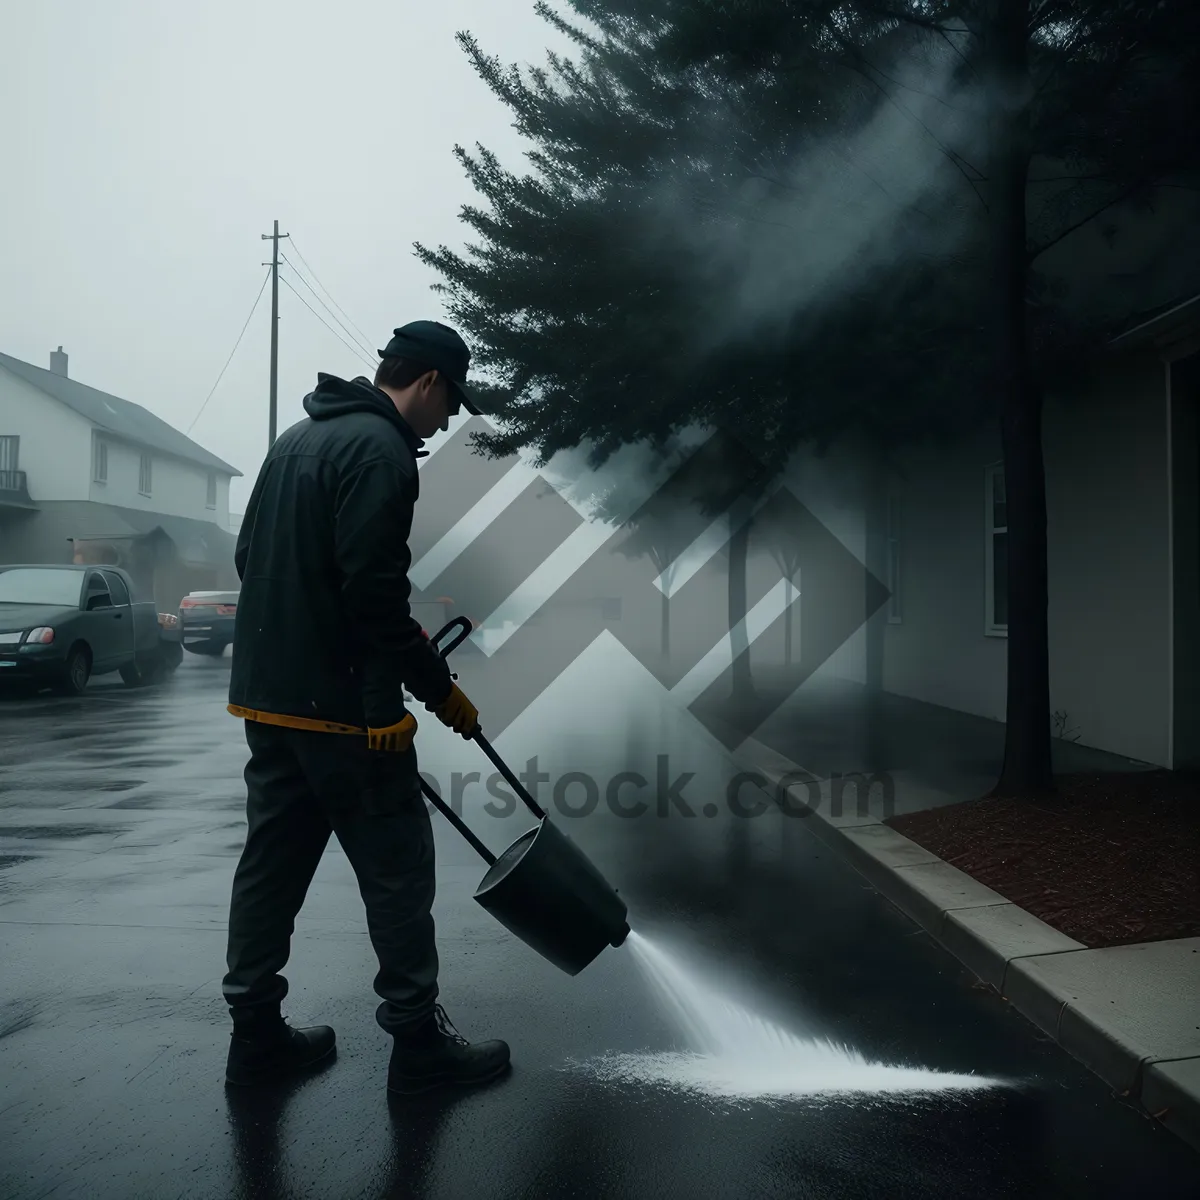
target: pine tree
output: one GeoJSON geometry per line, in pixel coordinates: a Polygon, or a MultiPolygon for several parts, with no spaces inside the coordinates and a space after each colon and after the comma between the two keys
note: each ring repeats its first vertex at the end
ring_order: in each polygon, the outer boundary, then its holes
{"type": "MultiPolygon", "coordinates": [[[[1033,797],[1052,794],[1045,473],[1041,432],[1043,398],[1048,382],[1070,372],[1111,331],[1107,321],[1127,315],[1110,296],[1068,309],[1054,298],[1065,282],[1044,266],[1047,250],[1118,208],[1148,211],[1165,188],[1195,186],[1200,157],[1195,131],[1200,105],[1200,7],[1181,0],[796,0],[655,5],[659,54],[676,70],[706,70],[757,89],[759,106],[784,105],[795,77],[832,58],[898,104],[905,98],[880,61],[899,43],[909,53],[948,48],[960,61],[953,80],[983,119],[984,153],[976,162],[951,143],[944,148],[979,207],[974,249],[983,264],[979,331],[990,344],[982,361],[992,366],[988,408],[1000,421],[1007,491],[1009,570],[1008,686],[1005,757],[995,793],[1033,797]]],[[[611,8],[605,0],[571,0],[583,16],[611,8]]],[[[623,6],[628,15],[648,8],[630,1],[623,6]]]]}
{"type": "MultiPolygon", "coordinates": [[[[1038,270],[1048,250],[1116,207],[1147,203],[1194,172],[1197,59],[1197,7],[1160,0],[680,0],[572,0],[569,7],[601,29],[596,37],[574,29],[583,64],[555,60],[529,84],[461,38],[478,71],[536,145],[533,175],[507,173],[487,151],[456,153],[489,209],[467,208],[462,215],[483,241],[465,257],[417,246],[418,256],[444,277],[453,315],[471,333],[481,364],[497,376],[493,407],[507,428],[477,440],[488,454],[536,446],[542,462],[560,450],[589,444],[598,464],[617,447],[638,440],[661,448],[681,429],[700,424],[727,436],[732,475],[746,470],[761,487],[803,443],[822,449],[851,432],[864,432],[875,446],[959,432],[991,416],[1001,423],[1009,507],[1009,675],[1006,752],[997,791],[1032,796],[1051,793],[1044,463],[1041,448],[1041,397],[1054,371],[1068,372],[1105,332],[1116,310],[1065,304],[1051,272],[1038,270]],[[913,112],[911,75],[897,84],[893,63],[935,67],[961,113],[929,126],[956,184],[889,198],[892,235],[905,250],[886,257],[867,244],[803,304],[760,305],[732,336],[709,339],[737,262],[700,275],[676,242],[661,247],[664,211],[675,213],[677,226],[736,245],[761,215],[833,177],[819,162],[860,139],[882,108],[913,112]],[[979,161],[961,121],[982,131],[979,161]],[[788,171],[797,161],[807,166],[799,183],[788,171]]],[[[821,229],[778,237],[797,258],[795,279],[820,258],[821,229]]],[[[859,160],[843,167],[861,183],[873,164],[859,160]]],[[[731,569],[730,620],[735,623],[740,594],[731,569]]],[[[846,187],[846,204],[861,202],[862,190],[846,187]]],[[[543,16],[570,31],[544,4],[543,16]]]]}

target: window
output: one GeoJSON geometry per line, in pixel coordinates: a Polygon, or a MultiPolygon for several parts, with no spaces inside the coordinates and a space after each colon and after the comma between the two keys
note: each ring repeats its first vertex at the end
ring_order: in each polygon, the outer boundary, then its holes
{"type": "Polygon", "coordinates": [[[207,479],[206,508],[215,509],[217,505],[217,478],[215,473],[209,472],[207,479]]]}
{"type": "Polygon", "coordinates": [[[114,606],[121,607],[129,605],[130,601],[128,590],[124,581],[120,576],[105,570],[103,577],[109,586],[114,606]]]}
{"type": "Polygon", "coordinates": [[[140,457],[139,478],[139,493],[147,497],[151,495],[152,477],[151,466],[152,468],[152,461],[150,455],[143,455],[140,457]]]}
{"type": "Polygon", "coordinates": [[[992,636],[1007,636],[1008,590],[1007,517],[1004,467],[996,463],[985,470],[986,504],[985,561],[985,634],[992,636]]]}
{"type": "Polygon", "coordinates": [[[97,572],[88,576],[85,606],[86,611],[91,611],[113,607],[112,597],[109,588],[102,575],[97,572]]]}
{"type": "Polygon", "coordinates": [[[888,622],[894,624],[902,624],[901,581],[901,522],[900,499],[894,496],[888,498],[887,517],[887,587],[890,594],[888,602],[888,622]]]}
{"type": "Polygon", "coordinates": [[[19,473],[19,436],[13,435],[0,436],[0,491],[22,491],[25,482],[19,473]]]}
{"type": "Polygon", "coordinates": [[[94,482],[107,483],[108,470],[107,444],[104,440],[97,438],[94,444],[94,457],[93,478],[94,482]]]}
{"type": "Polygon", "coordinates": [[[56,569],[51,567],[39,568],[0,568],[0,603],[27,605],[73,607],[78,606],[80,595],[80,580],[77,572],[56,569]]]}

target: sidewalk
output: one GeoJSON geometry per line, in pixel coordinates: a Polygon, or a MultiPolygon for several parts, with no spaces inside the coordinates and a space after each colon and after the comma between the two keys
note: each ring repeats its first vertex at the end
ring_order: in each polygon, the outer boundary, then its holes
{"type": "MultiPolygon", "coordinates": [[[[868,737],[862,713],[861,692],[855,685],[823,684],[802,689],[733,752],[741,768],[762,773],[771,792],[783,777],[802,771],[822,782],[793,792],[797,801],[811,804],[810,828],[847,859],[874,887],[939,941],[968,968],[1115,1090],[1200,1150],[1200,936],[1089,949],[883,823],[888,817],[976,799],[995,783],[1004,730],[999,724],[887,695],[868,737]],[[838,800],[829,779],[857,772],[887,772],[895,787],[889,803],[878,785],[857,803],[851,787],[838,800]]],[[[1066,743],[1055,743],[1056,771],[1145,770],[1147,766],[1066,743]]]]}

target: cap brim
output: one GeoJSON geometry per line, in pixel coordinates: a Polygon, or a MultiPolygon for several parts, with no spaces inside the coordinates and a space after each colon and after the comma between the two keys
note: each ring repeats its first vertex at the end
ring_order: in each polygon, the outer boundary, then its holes
{"type": "Polygon", "coordinates": [[[483,415],[480,409],[467,391],[455,381],[451,380],[450,385],[458,401],[461,408],[473,415],[483,415]]]}

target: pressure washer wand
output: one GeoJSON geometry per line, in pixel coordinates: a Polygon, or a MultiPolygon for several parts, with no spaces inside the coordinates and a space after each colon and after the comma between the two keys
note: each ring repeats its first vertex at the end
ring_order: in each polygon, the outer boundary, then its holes
{"type": "Polygon", "coordinates": [[[477,725],[470,738],[478,744],[485,754],[535,816],[544,820],[547,815],[496,752],[477,725]]]}
{"type": "MultiPolygon", "coordinates": [[[[498,857],[493,856],[422,778],[422,791],[489,864],[489,869],[474,895],[477,902],[517,937],[568,974],[576,975],[607,946],[621,946],[630,933],[626,904],[583,852],[547,818],[546,814],[488,742],[477,723],[466,738],[475,742],[540,822],[537,827],[522,834],[498,857]]],[[[444,658],[469,635],[474,625],[460,615],[429,640],[444,658]],[[453,633],[447,645],[441,645],[453,633]]]]}

